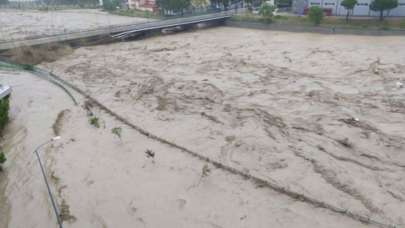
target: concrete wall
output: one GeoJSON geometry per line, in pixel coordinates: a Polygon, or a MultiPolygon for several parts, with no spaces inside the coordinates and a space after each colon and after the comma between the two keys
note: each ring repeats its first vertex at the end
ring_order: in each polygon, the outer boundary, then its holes
{"type": "Polygon", "coordinates": [[[278,31],[295,32],[306,32],[326,34],[330,34],[332,35],[337,34],[360,35],[364,35],[368,36],[372,35],[379,36],[405,36],[405,30],[399,29],[382,30],[378,29],[365,29],[343,28],[335,27],[335,28],[319,26],[308,26],[298,25],[276,24],[269,24],[254,22],[250,22],[236,21],[228,20],[225,25],[227,26],[251,29],[261,29],[278,31]]]}
{"type": "MultiPolygon", "coordinates": [[[[333,15],[337,15],[342,16],[346,15],[347,13],[346,9],[340,5],[342,0],[308,0],[308,7],[314,6],[318,6],[322,8],[328,8],[332,9],[332,11],[333,15]]],[[[371,11],[369,7],[372,1],[373,0],[358,0],[358,2],[353,11],[353,16],[379,16],[378,12],[371,11]]],[[[385,12],[387,17],[388,16],[405,16],[405,0],[398,0],[398,7],[394,9],[389,12],[385,12]]]]}

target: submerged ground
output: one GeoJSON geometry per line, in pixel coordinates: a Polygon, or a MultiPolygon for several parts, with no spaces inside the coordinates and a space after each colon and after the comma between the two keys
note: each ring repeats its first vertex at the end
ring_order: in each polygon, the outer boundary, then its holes
{"type": "MultiPolygon", "coordinates": [[[[264,31],[221,27],[214,29],[151,38],[133,42],[79,48],[69,55],[55,62],[41,64],[45,68],[82,89],[131,122],[161,137],[241,171],[274,182],[291,190],[384,223],[405,227],[405,90],[401,85],[405,79],[405,54],[401,49],[405,44],[404,37],[380,37],[325,35],[264,31]]],[[[16,164],[8,164],[9,175],[8,182],[9,227],[44,227],[54,223],[36,162],[28,156],[35,143],[59,133],[65,139],[48,149],[44,153],[60,203],[63,208],[66,227],[170,227],[360,227],[365,225],[350,218],[293,199],[219,169],[141,135],[87,103],[75,93],[83,106],[75,107],[61,90],[47,82],[29,75],[0,72],[1,79],[15,86],[13,118],[6,141],[14,145],[8,147],[16,164]],[[88,121],[89,108],[100,120],[100,128],[92,127],[88,121]],[[117,126],[122,128],[121,138],[110,131],[117,126]],[[32,176],[20,171],[27,170],[36,175],[32,176]],[[154,152],[154,158],[149,155],[148,150],[154,152]]]]}

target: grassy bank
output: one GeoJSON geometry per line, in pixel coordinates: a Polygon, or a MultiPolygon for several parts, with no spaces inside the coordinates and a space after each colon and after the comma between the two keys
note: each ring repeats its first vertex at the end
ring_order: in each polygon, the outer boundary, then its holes
{"type": "MultiPolygon", "coordinates": [[[[9,96],[0,99],[0,135],[8,122],[9,120],[8,111],[9,113],[9,96]]],[[[3,171],[2,164],[6,162],[6,157],[3,151],[2,152],[2,148],[0,148],[0,171],[3,171]]]]}
{"type": "Polygon", "coordinates": [[[9,96],[0,100],[0,134],[6,125],[9,119],[8,115],[9,109],[9,96]]]}
{"type": "MultiPolygon", "coordinates": [[[[346,23],[345,17],[325,17],[321,22],[320,26],[324,27],[337,28],[360,29],[380,29],[384,30],[395,29],[405,29],[405,19],[389,18],[383,21],[379,21],[378,18],[374,19],[351,19],[349,23],[346,23]]],[[[274,24],[283,25],[308,26],[315,26],[308,20],[307,16],[285,16],[277,15],[272,17],[272,19],[270,23],[274,24]]],[[[241,21],[262,23],[266,23],[260,15],[249,13],[246,13],[233,16],[231,20],[236,21],[241,21]]]]}

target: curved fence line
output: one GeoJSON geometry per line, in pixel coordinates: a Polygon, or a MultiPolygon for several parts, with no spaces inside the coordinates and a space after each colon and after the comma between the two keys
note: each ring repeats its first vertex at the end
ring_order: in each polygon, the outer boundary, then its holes
{"type": "Polygon", "coordinates": [[[48,73],[39,68],[29,65],[19,65],[10,63],[0,60],[0,69],[3,67],[7,69],[27,71],[40,77],[48,81],[62,89],[72,100],[75,105],[78,105],[78,102],[70,92],[70,91],[65,88],[62,84],[51,77],[45,76],[43,76],[48,74],[48,73]]]}

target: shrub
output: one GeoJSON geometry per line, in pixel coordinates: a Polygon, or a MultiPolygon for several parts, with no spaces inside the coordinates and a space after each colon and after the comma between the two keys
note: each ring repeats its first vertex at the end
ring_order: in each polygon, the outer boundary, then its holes
{"type": "Polygon", "coordinates": [[[97,128],[100,128],[99,120],[100,119],[94,116],[92,117],[91,117],[89,121],[91,125],[92,125],[97,128]]]}
{"type": "Polygon", "coordinates": [[[113,129],[112,127],[111,133],[116,135],[120,138],[121,138],[122,128],[120,127],[114,127],[113,129]]]}
{"type": "Polygon", "coordinates": [[[308,12],[308,16],[310,21],[314,23],[315,25],[319,25],[320,24],[322,20],[324,15],[323,14],[323,10],[319,7],[315,6],[310,8],[308,12]]]}
{"type": "Polygon", "coordinates": [[[0,171],[2,171],[2,164],[6,162],[7,159],[6,158],[5,154],[2,152],[0,152],[0,171]]]}
{"type": "Polygon", "coordinates": [[[401,21],[399,26],[401,27],[399,28],[405,28],[405,19],[401,21]]]}
{"type": "Polygon", "coordinates": [[[107,11],[112,11],[116,10],[119,5],[119,2],[116,0],[103,0],[103,9],[107,11]]]}
{"type": "Polygon", "coordinates": [[[23,64],[20,66],[24,69],[22,70],[33,71],[34,70],[34,66],[29,64],[23,64]]]}
{"type": "Polygon", "coordinates": [[[2,164],[6,162],[6,160],[7,160],[5,155],[4,152],[0,152],[0,164],[2,164]]]}
{"type": "Polygon", "coordinates": [[[9,109],[9,96],[0,100],[0,133],[3,130],[9,119],[8,115],[9,109]]]}
{"type": "Polygon", "coordinates": [[[263,18],[265,22],[270,23],[273,16],[274,6],[271,5],[265,2],[263,2],[260,7],[259,12],[259,13],[263,18]]]}

